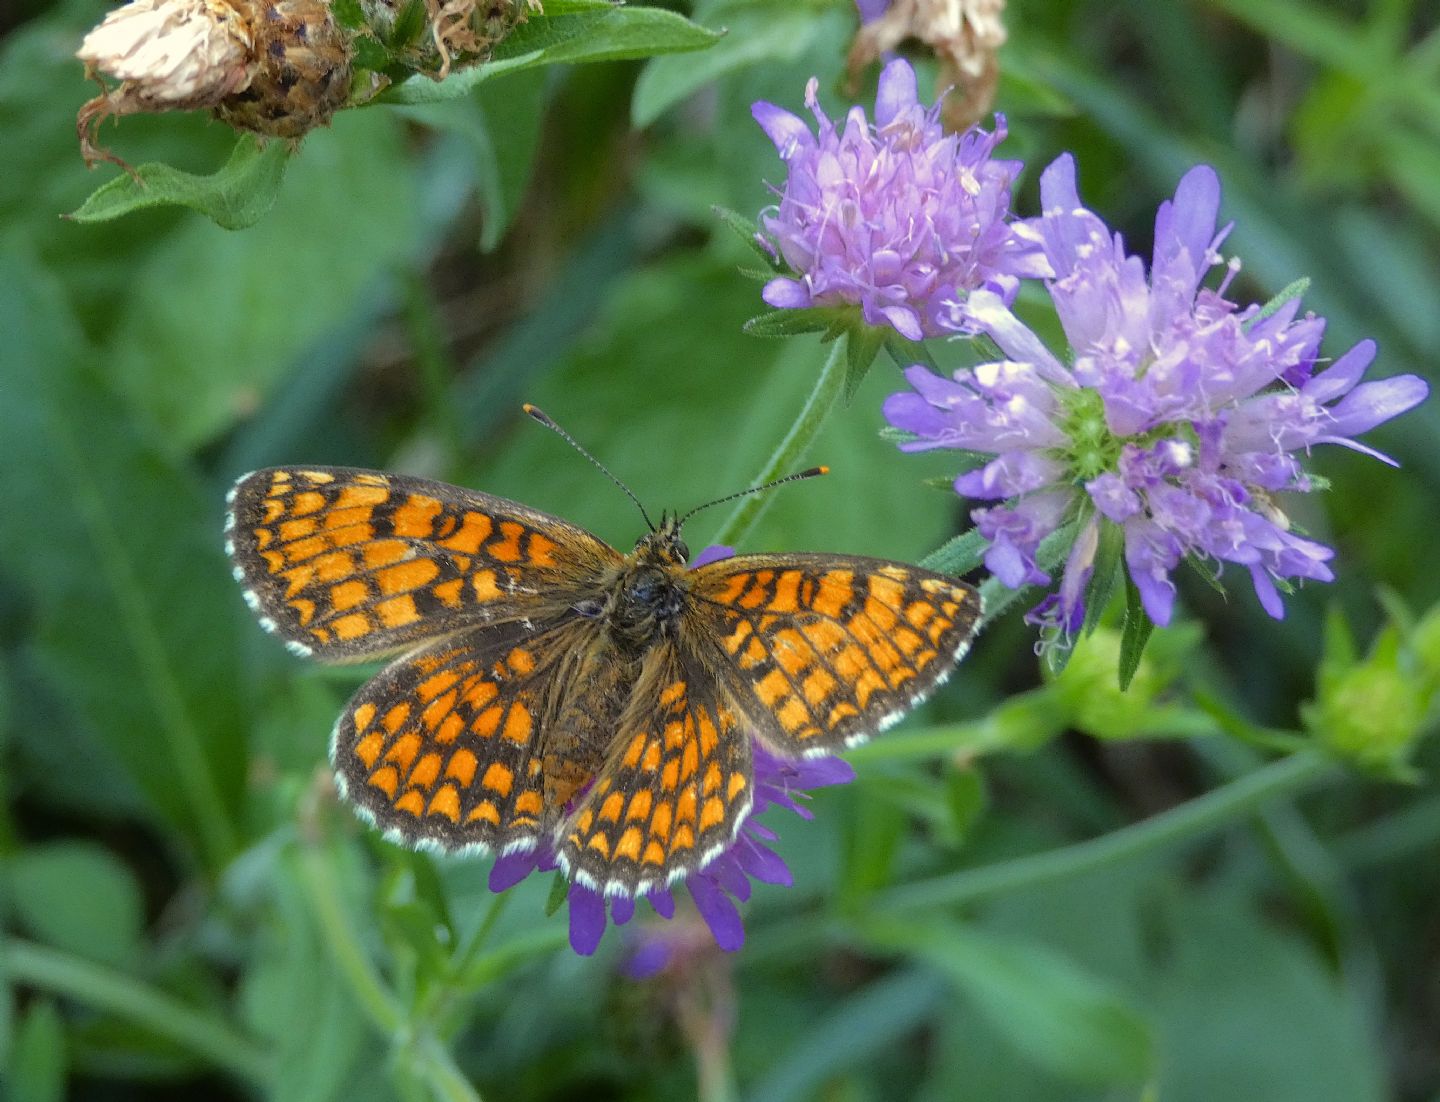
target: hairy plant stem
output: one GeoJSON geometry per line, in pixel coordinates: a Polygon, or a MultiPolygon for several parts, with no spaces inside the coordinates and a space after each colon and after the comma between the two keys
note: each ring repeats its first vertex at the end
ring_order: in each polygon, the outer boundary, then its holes
{"type": "Polygon", "coordinates": [[[1194,799],[1145,820],[1089,840],[1027,856],[903,885],[876,896],[872,906],[885,913],[908,908],[968,904],[997,895],[1032,888],[1104,868],[1174,845],[1194,841],[1254,812],[1268,801],[1299,793],[1339,774],[1331,759],[1308,750],[1276,761],[1194,799]]]}
{"type": "MultiPolygon", "coordinates": [[[[797,418],[752,483],[758,486],[798,470],[806,453],[818,434],[828,414],[843,391],[846,373],[846,337],[831,342],[829,354],[797,418]]],[[[772,498],[770,494],[752,494],[740,499],[711,541],[716,544],[735,545],[744,540],[772,498]]]]}

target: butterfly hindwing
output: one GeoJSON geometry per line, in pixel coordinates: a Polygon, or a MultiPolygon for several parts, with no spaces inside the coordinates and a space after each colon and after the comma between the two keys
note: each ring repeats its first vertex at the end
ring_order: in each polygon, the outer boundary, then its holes
{"type": "Polygon", "coordinates": [[[436,482],[393,474],[336,467],[262,469],[242,478],[232,490],[225,537],[237,578],[263,626],[284,638],[293,651],[331,661],[352,661],[380,655],[468,624],[492,623],[539,614],[598,576],[619,554],[583,529],[514,502],[436,482]]]}
{"type": "Polygon", "coordinates": [[[337,722],[330,754],[343,794],[386,835],[410,845],[450,851],[472,847],[499,851],[532,848],[548,820],[542,761],[542,717],[555,640],[566,628],[535,632],[519,621],[472,630],[437,640],[391,663],[356,692],[337,722]]]}
{"type": "Polygon", "coordinates": [[[753,803],[752,737],[732,705],[717,694],[714,679],[684,647],[668,641],[651,650],[613,738],[609,754],[594,782],[559,829],[556,855],[570,877],[604,894],[634,896],[664,886],[703,867],[730,844],[753,803]]]}
{"type": "Polygon", "coordinates": [[[738,556],[707,565],[694,572],[695,613],[703,625],[696,632],[714,638],[722,655],[716,663],[725,672],[757,733],[781,753],[795,756],[828,753],[856,744],[890,725],[942,681],[968,646],[981,612],[978,591],[964,583],[920,568],[883,560],[820,554],[738,556]]]}

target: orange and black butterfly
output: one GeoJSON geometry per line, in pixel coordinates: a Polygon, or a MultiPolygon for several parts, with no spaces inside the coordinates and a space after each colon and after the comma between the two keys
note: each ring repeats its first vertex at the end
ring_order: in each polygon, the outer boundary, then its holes
{"type": "Polygon", "coordinates": [[[899,562],[832,554],[745,554],[689,569],[680,520],[667,515],[626,555],[564,520],[498,497],[414,477],[338,467],[280,467],[240,478],[229,497],[227,548],[248,604],[294,653],[334,663],[400,655],[357,691],[336,723],[330,752],[341,792],[391,840],[433,850],[519,852],[549,842],[568,877],[607,895],[639,896],[702,868],[729,845],[752,805],[752,736],[785,757],[825,754],[858,743],[893,723],[941,682],[968,647],[981,610],[977,591],[961,582],[899,562]]]}

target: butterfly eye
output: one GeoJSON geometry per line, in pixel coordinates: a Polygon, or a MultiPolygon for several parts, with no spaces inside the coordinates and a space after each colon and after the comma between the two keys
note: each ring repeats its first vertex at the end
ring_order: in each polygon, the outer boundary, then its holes
{"type": "Polygon", "coordinates": [[[690,557],[690,553],[687,545],[684,541],[677,538],[675,542],[675,547],[681,562],[688,562],[690,557]]]}

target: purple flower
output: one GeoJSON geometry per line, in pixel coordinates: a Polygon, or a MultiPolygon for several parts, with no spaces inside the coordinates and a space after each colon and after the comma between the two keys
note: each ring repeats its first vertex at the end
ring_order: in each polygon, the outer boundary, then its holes
{"type": "Polygon", "coordinates": [[[905,60],[894,60],[880,74],[873,126],[860,106],[850,109],[841,132],[818,106],[816,79],[809,80],[804,99],[819,125],[816,135],[801,118],[770,103],[757,101],[751,111],[786,163],[788,175],[779,205],[761,216],[762,225],[795,275],[771,280],[763,290],[764,301],[776,308],[858,305],[867,325],[890,326],[912,340],[967,328],[966,298],[974,289],[987,287],[1007,303],[1013,299],[1020,278],[1049,275],[1034,232],[1009,218],[1011,187],[1022,166],[1018,161],[993,160],[991,155],[1006,133],[1004,118],[997,116],[993,135],[975,127],[961,135],[946,135],[938,121],[939,105],[926,108],[918,102],[915,72],[905,60]]]}
{"type": "Polygon", "coordinates": [[[889,6],[890,0],[856,0],[857,7],[859,12],[862,24],[869,23],[883,15],[889,6]]]}
{"type": "MultiPolygon", "coordinates": [[[[752,880],[787,886],[793,881],[787,865],[767,844],[778,836],[768,827],[757,822],[757,817],[774,804],[807,819],[814,817],[804,803],[811,789],[852,781],[855,772],[842,758],[822,757],[795,760],[777,757],[757,741],[754,745],[754,803],[732,845],[698,872],[692,872],[682,883],[719,948],[733,952],[742,946],[745,934],[735,902],[749,899],[752,880]]],[[[596,950],[609,921],[622,927],[635,915],[635,899],[604,895],[573,881],[567,894],[570,944],[577,954],[589,956],[596,950]]],[[[488,885],[492,892],[502,892],[534,872],[553,872],[557,867],[553,846],[544,845],[530,851],[499,856],[491,868],[488,885]]],[[[676,917],[675,899],[671,889],[657,889],[643,897],[654,912],[666,920],[676,917]]]]}
{"type": "Polygon", "coordinates": [[[1266,316],[1258,306],[1239,307],[1224,296],[1237,265],[1232,262],[1216,290],[1201,286],[1230,227],[1216,231],[1221,189],[1214,171],[1202,165],[1188,172],[1158,212],[1150,271],[1078,198],[1072,157],[1058,158],[1041,177],[1043,216],[1031,222],[1054,274],[1046,284],[1071,348],[1068,364],[1054,356],[999,295],[984,289],[970,295],[968,324],[988,335],[1007,358],[940,378],[918,365],[906,371],[912,390],[890,396],[884,407],[890,424],[914,435],[901,449],[960,448],[994,457],[956,479],[957,493],[991,503],[971,513],[989,544],[985,565],[1010,588],[1050,581],[1035,559],[1040,540],[1067,523],[1076,527],[1059,592],[1030,613],[1032,620],[1068,636],[1083,622],[1084,598],[1104,524],[1123,531],[1124,559],[1150,619],[1163,626],[1172,616],[1175,593],[1171,572],[1187,557],[1219,570],[1228,562],[1246,569],[1263,608],[1278,620],[1284,613],[1278,589],[1292,579],[1331,580],[1331,549],[1294,532],[1276,494],[1314,490],[1299,460],[1314,444],[1340,444],[1394,463],[1353,438],[1422,402],[1429,388],[1414,374],[1361,383],[1375,352],[1374,342],[1364,340],[1323,370],[1318,365],[1324,319],[1299,313],[1296,298],[1266,316]]]}

